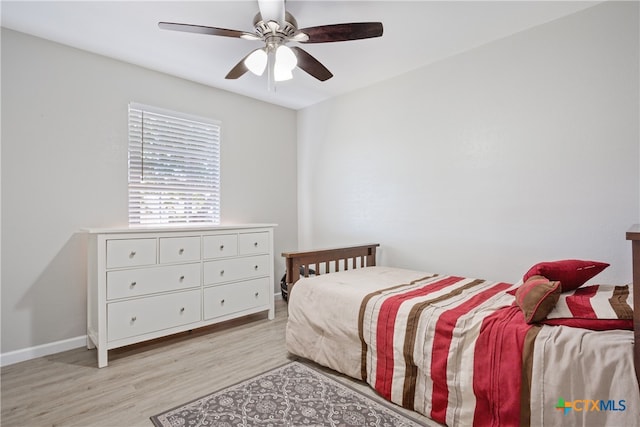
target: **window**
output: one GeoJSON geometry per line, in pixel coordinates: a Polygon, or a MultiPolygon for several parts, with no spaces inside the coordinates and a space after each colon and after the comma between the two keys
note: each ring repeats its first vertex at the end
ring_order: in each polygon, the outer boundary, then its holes
{"type": "Polygon", "coordinates": [[[129,106],[129,176],[128,180],[129,196],[129,226],[205,223],[219,224],[220,218],[220,124],[216,121],[164,110],[131,102],[129,106]]]}

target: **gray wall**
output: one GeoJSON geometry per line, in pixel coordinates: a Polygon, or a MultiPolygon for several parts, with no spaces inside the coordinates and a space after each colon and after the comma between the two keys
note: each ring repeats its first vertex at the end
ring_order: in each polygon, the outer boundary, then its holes
{"type": "Polygon", "coordinates": [[[322,247],[351,243],[381,242],[380,259],[383,265],[403,266],[427,271],[514,282],[535,262],[568,258],[594,259],[612,263],[597,280],[616,283],[631,281],[630,243],[625,240],[626,229],[639,220],[639,31],[637,2],[606,2],[601,5],[472,50],[365,89],[299,111],[298,142],[299,235],[301,248],[322,247]]]}
{"type": "MultiPolygon", "coordinates": [[[[2,353],[86,335],[85,242],[76,232],[84,227],[127,226],[127,104],[132,101],[212,118],[222,121],[221,170],[221,215],[223,223],[278,223],[275,233],[275,254],[297,247],[296,170],[282,165],[296,165],[296,112],[36,38],[2,28],[2,275],[1,279],[2,317],[2,353]],[[267,132],[276,123],[278,132],[267,132]]],[[[284,272],[284,262],[276,255],[276,278],[284,272]]]]}

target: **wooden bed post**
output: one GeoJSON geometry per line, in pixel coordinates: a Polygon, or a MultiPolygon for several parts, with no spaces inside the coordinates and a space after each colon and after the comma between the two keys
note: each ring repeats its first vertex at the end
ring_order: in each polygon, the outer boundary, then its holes
{"type": "Polygon", "coordinates": [[[375,266],[376,264],[376,246],[370,246],[368,249],[368,253],[366,259],[366,265],[369,266],[375,266]]]}
{"type": "Polygon", "coordinates": [[[626,232],[626,239],[632,241],[632,255],[633,285],[634,299],[633,303],[634,339],[634,363],[638,384],[640,384],[640,224],[635,224],[626,232]]]}

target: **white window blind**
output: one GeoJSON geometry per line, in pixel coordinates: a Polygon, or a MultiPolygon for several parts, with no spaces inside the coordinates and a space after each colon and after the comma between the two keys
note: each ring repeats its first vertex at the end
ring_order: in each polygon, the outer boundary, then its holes
{"type": "Polygon", "coordinates": [[[169,111],[132,102],[129,106],[129,222],[130,226],[200,223],[220,223],[220,124],[216,121],[169,111]]]}

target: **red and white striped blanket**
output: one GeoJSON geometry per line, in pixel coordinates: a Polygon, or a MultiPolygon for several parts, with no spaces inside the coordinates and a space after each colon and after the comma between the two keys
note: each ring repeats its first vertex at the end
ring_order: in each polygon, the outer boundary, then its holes
{"type": "MultiPolygon", "coordinates": [[[[449,426],[494,425],[566,425],[570,424],[617,425],[637,425],[637,410],[566,414],[556,408],[558,399],[625,399],[628,408],[640,408],[640,395],[633,371],[633,332],[620,330],[603,332],[562,326],[527,325],[520,309],[513,303],[516,285],[377,266],[322,275],[299,280],[289,299],[286,344],[290,352],[355,378],[365,378],[382,396],[449,426]]],[[[632,315],[630,287],[601,286],[563,294],[549,321],[571,321],[568,313],[582,321],[588,320],[606,324],[602,329],[616,329],[632,315]]]]}
{"type": "MultiPolygon", "coordinates": [[[[407,283],[372,292],[365,297],[361,304],[359,316],[359,333],[362,345],[361,376],[384,397],[404,407],[418,411],[439,422],[449,425],[518,425],[521,417],[521,384],[527,389],[527,380],[522,381],[523,354],[527,356],[538,328],[526,324],[520,310],[512,305],[514,297],[506,293],[514,285],[452,276],[432,275],[407,283]]],[[[523,416],[529,410],[525,407],[523,416]]]]}
{"type": "Polygon", "coordinates": [[[633,299],[633,288],[628,285],[621,286],[611,285],[589,285],[561,294],[557,303],[542,323],[549,325],[577,327],[594,330],[603,330],[620,329],[633,330],[633,308],[629,304],[633,299]]]}

